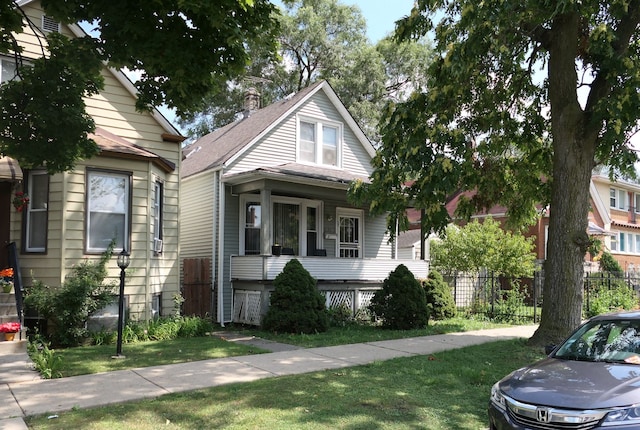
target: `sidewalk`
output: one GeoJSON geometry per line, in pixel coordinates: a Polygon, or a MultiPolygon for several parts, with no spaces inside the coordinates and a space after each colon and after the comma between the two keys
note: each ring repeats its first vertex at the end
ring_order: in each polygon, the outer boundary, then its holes
{"type": "MultiPolygon", "coordinates": [[[[304,373],[355,366],[400,357],[423,355],[494,341],[519,337],[531,337],[537,326],[517,326],[513,327],[345,345],[304,349],[258,339],[227,335],[229,340],[253,345],[276,352],[134,369],[48,380],[39,379],[37,372],[28,369],[27,357],[18,353],[13,364],[13,369],[20,369],[18,377],[0,382],[0,430],[27,430],[22,417],[46,413],[52,414],[77,408],[89,408],[104,405],[157,397],[166,394],[218,386],[226,384],[252,381],[271,377],[304,373]]],[[[5,366],[0,362],[0,370],[5,366]]]]}

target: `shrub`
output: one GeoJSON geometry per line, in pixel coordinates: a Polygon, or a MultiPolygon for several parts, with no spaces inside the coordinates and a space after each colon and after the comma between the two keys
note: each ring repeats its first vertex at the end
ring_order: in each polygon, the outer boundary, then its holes
{"type": "Polygon", "coordinates": [[[34,364],[35,369],[39,372],[44,379],[62,378],[62,374],[60,370],[62,366],[62,358],[54,353],[56,351],[50,348],[50,343],[46,341],[38,334],[36,334],[33,339],[28,342],[27,349],[30,358],[34,364]]]}
{"type": "Polygon", "coordinates": [[[520,284],[516,281],[513,281],[510,290],[506,290],[502,291],[502,296],[496,300],[495,308],[493,317],[493,321],[515,324],[523,323],[526,319],[526,315],[522,315],[526,307],[524,302],[528,297],[528,293],[526,287],[520,284]]]}
{"type": "Polygon", "coordinates": [[[627,310],[636,308],[638,305],[638,298],[635,291],[623,281],[619,280],[608,280],[604,280],[595,282],[589,286],[588,299],[583,301],[583,313],[588,318],[597,315],[617,310],[627,310]]]}
{"type": "Polygon", "coordinates": [[[335,327],[343,327],[350,323],[354,321],[354,317],[352,314],[351,308],[345,304],[341,304],[339,305],[331,306],[328,311],[330,326],[335,327]]]}
{"type": "Polygon", "coordinates": [[[453,318],[456,313],[456,305],[449,285],[438,271],[432,270],[429,274],[427,279],[421,283],[425,291],[429,317],[438,320],[453,318]]]}
{"type": "Polygon", "coordinates": [[[375,293],[369,308],[374,316],[382,319],[382,328],[406,330],[426,327],[428,323],[428,311],[424,289],[407,267],[401,264],[384,280],[383,287],[375,293]]]}
{"type": "Polygon", "coordinates": [[[262,325],[265,330],[276,332],[295,333],[306,333],[325,332],[329,326],[329,318],[325,303],[325,298],[318,290],[316,281],[297,259],[292,259],[285,266],[282,271],[274,280],[274,290],[271,295],[270,306],[262,321],[262,325]]]}
{"type": "Polygon", "coordinates": [[[115,299],[113,285],[102,285],[107,275],[106,265],[111,257],[113,246],[111,245],[98,262],[85,261],[73,267],[72,271],[66,278],[62,286],[55,288],[50,287],[39,281],[35,280],[33,286],[28,289],[25,299],[25,305],[35,310],[53,325],[53,330],[48,339],[56,346],[77,346],[89,335],[86,326],[88,318],[97,311],[103,308],[115,299]]]}
{"type": "Polygon", "coordinates": [[[609,272],[620,276],[623,274],[623,270],[619,263],[615,259],[609,252],[603,252],[600,258],[599,266],[601,271],[605,272],[609,272]]]}

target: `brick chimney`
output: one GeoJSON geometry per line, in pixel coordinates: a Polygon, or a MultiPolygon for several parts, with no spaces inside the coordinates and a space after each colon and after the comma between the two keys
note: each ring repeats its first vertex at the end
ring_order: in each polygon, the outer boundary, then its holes
{"type": "Polygon", "coordinates": [[[244,107],[243,114],[244,118],[250,117],[251,113],[257,111],[260,107],[260,95],[256,89],[250,86],[245,93],[244,100],[244,107]]]}

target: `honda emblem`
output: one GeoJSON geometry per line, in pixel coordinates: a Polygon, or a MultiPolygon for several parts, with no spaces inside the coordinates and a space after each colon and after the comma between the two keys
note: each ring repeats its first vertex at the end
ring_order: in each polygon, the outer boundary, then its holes
{"type": "Polygon", "coordinates": [[[541,423],[546,423],[550,422],[551,418],[551,413],[549,408],[537,408],[536,413],[537,411],[537,421],[541,423]]]}

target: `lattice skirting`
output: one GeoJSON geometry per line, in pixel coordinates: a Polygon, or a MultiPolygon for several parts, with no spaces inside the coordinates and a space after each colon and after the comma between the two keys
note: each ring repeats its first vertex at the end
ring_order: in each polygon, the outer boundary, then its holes
{"type": "Polygon", "coordinates": [[[261,292],[257,291],[234,291],[234,307],[233,322],[255,325],[260,325],[261,319],[260,311],[261,307],[261,292]]]}

